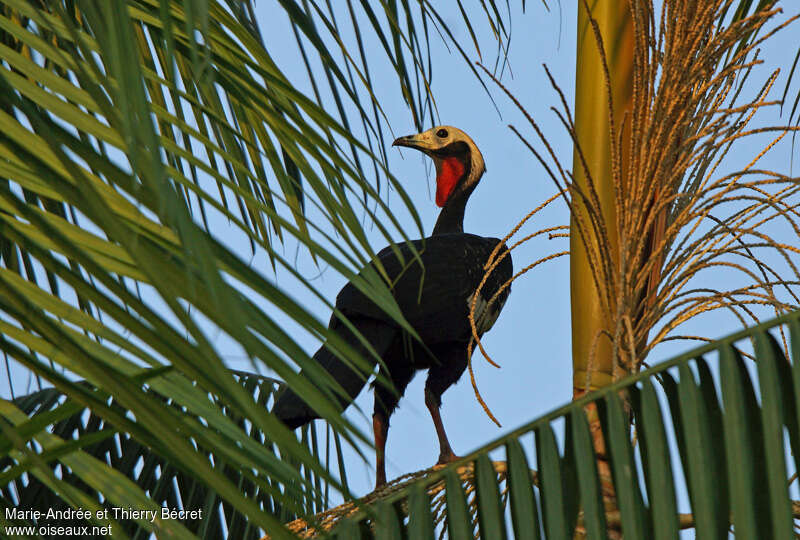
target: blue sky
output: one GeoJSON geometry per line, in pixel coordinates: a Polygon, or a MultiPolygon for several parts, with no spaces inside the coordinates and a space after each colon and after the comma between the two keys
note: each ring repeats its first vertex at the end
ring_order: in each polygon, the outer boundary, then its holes
{"type": "MultiPolygon", "coordinates": [[[[478,355],[474,357],[475,376],[482,395],[506,429],[528,421],[570,398],[571,384],[568,291],[568,260],[563,258],[540,267],[514,284],[511,296],[493,330],[484,339],[485,347],[503,369],[493,368],[478,355]]],[[[541,174],[531,155],[508,129],[508,122],[522,126],[522,118],[502,95],[490,86],[502,118],[459,54],[449,53],[442,40],[432,31],[431,46],[434,64],[432,86],[442,124],[454,125],[466,131],[481,149],[488,169],[470,201],[465,218],[465,231],[481,235],[502,237],[535,206],[556,192],[553,183],[541,174]]],[[[557,98],[549,85],[544,85],[542,63],[546,61],[564,90],[571,94],[574,83],[574,34],[569,24],[576,16],[566,5],[549,13],[539,3],[531,2],[524,16],[515,12],[512,23],[511,80],[506,69],[504,81],[536,116],[547,116],[545,126],[566,159],[569,155],[569,142],[564,130],[558,128],[548,108],[557,98]]],[[[387,476],[391,478],[430,466],[437,460],[439,450],[432,422],[422,399],[426,373],[420,373],[410,384],[397,412],[392,416],[387,449],[387,476]]],[[[476,400],[467,374],[443,396],[443,420],[456,453],[465,453],[504,433],[489,420],[476,400]]],[[[413,150],[389,150],[389,167],[416,203],[426,234],[430,233],[439,211],[434,202],[435,185],[429,160],[413,150]]],[[[310,92],[308,80],[283,14],[267,3],[259,3],[257,15],[269,50],[291,81],[310,92]],[[286,48],[275,46],[286,41],[286,48]]],[[[386,139],[415,132],[411,115],[401,98],[396,78],[378,52],[372,65],[373,89],[385,110],[393,133],[386,139]]],[[[514,252],[516,269],[546,253],[566,250],[567,240],[536,240],[514,252]]],[[[374,484],[373,465],[351,458],[348,465],[348,475],[355,493],[366,493],[374,484]]],[[[557,201],[523,230],[530,231],[568,222],[564,204],[557,201]]],[[[347,414],[367,432],[371,434],[372,392],[363,391],[356,402],[367,417],[350,408],[347,414]]],[[[457,11],[449,11],[442,5],[444,19],[476,60],[457,11]]],[[[346,280],[326,270],[315,284],[333,298],[346,280]]],[[[299,297],[326,321],[329,309],[298,290],[299,297]]],[[[493,65],[496,47],[491,38],[481,42],[485,63],[493,65]]],[[[476,28],[488,36],[483,13],[478,12],[476,28]]],[[[391,208],[403,210],[398,197],[389,197],[391,208]]],[[[377,232],[373,230],[376,251],[385,243],[377,232]]],[[[403,225],[410,234],[415,229],[407,215],[403,225]]],[[[308,339],[308,350],[314,349],[315,341],[308,339]]],[[[315,272],[309,264],[307,276],[315,272]]]]}
{"type": "MultiPolygon", "coordinates": [[[[485,347],[503,369],[492,368],[478,355],[472,357],[479,390],[504,428],[497,428],[484,413],[474,396],[467,374],[443,396],[443,419],[455,451],[464,454],[571,399],[571,370],[568,259],[564,257],[540,266],[514,283],[512,292],[498,323],[484,339],[485,347]]],[[[553,184],[526,148],[507,127],[512,124],[534,139],[523,117],[496,87],[487,81],[497,109],[462,59],[432,31],[431,43],[434,71],[432,86],[442,124],[456,125],[472,136],[484,155],[488,171],[471,199],[465,219],[465,231],[486,236],[503,236],[527,213],[555,192],[553,184]]],[[[571,164],[571,140],[550,107],[560,108],[558,97],[546,78],[542,65],[546,63],[570,104],[574,94],[575,31],[575,2],[552,3],[550,12],[534,0],[523,14],[515,1],[511,16],[510,70],[504,72],[503,81],[537,121],[563,163],[571,164]]],[[[423,402],[424,373],[417,375],[392,419],[387,448],[387,475],[391,478],[431,466],[439,454],[433,426],[423,402]]],[[[390,149],[389,166],[416,203],[428,235],[439,212],[433,201],[434,185],[430,164],[416,151],[390,149]]],[[[289,79],[301,89],[312,91],[284,15],[270,3],[259,3],[257,16],[271,54],[289,79]]],[[[377,59],[371,66],[374,92],[385,110],[392,132],[385,141],[414,132],[411,116],[401,99],[396,79],[379,51],[366,47],[377,59]]],[[[764,57],[785,70],[774,90],[779,98],[796,46],[791,40],[793,32],[786,32],[764,48],[764,57]]],[[[538,239],[514,252],[516,270],[538,258],[567,248],[567,240],[538,239]]],[[[727,314],[706,316],[692,323],[686,332],[717,338],[738,328],[734,319],[727,314]]],[[[374,482],[373,465],[351,456],[347,467],[351,485],[357,495],[370,491],[374,482]]],[[[523,233],[569,222],[566,206],[558,200],[525,226],[523,233]]],[[[436,5],[473,60],[478,60],[455,6],[436,5]]],[[[364,390],[355,403],[364,414],[351,407],[347,414],[369,434],[371,430],[372,393],[364,390]]],[[[487,67],[494,63],[494,47],[480,9],[472,14],[479,35],[488,36],[480,42],[487,67]]],[[[790,146],[787,140],[766,156],[763,167],[787,172],[790,146]]],[[[324,271],[315,284],[333,299],[345,280],[331,271],[324,271]]],[[[753,158],[758,140],[744,144],[728,161],[729,171],[753,158]]],[[[648,359],[651,364],[694,346],[683,341],[660,347],[648,359]]],[[[323,304],[297,288],[296,295],[325,321],[329,312],[323,304]]],[[[319,271],[300,254],[297,265],[313,276],[319,271]]],[[[751,78],[763,82],[768,72],[762,69],[751,78]]],[[[403,210],[398,198],[389,197],[393,209],[403,210]]],[[[714,284],[725,283],[726,275],[713,275],[714,284]]],[[[375,250],[385,243],[375,230],[375,250]]],[[[279,282],[295,291],[285,276],[278,276],[279,282]]],[[[311,351],[317,346],[310,337],[305,343],[311,351]]],[[[410,219],[405,220],[406,231],[414,231],[410,219]]]]}
{"type": "MultiPolygon", "coordinates": [[[[496,427],[477,403],[467,375],[444,395],[442,415],[455,452],[465,454],[571,399],[571,363],[568,258],[562,257],[538,267],[514,283],[508,302],[494,328],[484,337],[484,346],[503,369],[494,369],[477,354],[472,358],[480,391],[503,427],[496,427]]],[[[512,124],[534,140],[526,121],[502,93],[487,80],[494,104],[463,60],[432,29],[431,44],[434,72],[432,84],[441,123],[457,126],[470,134],[482,151],[488,170],[466,209],[465,231],[481,235],[503,237],[520,219],[555,192],[555,186],[507,125],[512,124]]],[[[548,12],[539,1],[530,0],[523,15],[518,1],[512,2],[510,68],[503,73],[503,81],[537,121],[563,163],[571,164],[572,142],[551,107],[560,108],[559,98],[547,80],[542,65],[546,63],[570,104],[574,94],[576,2],[552,3],[548,12]]],[[[437,460],[438,450],[434,428],[423,402],[424,372],[410,384],[393,418],[387,448],[387,473],[390,478],[429,467],[437,460]]],[[[312,90],[284,12],[273,2],[256,2],[257,16],[267,47],[280,68],[297,87],[311,95],[312,90]]],[[[389,167],[416,203],[425,231],[429,234],[439,212],[433,201],[435,188],[430,162],[423,155],[410,150],[389,149],[389,167]]],[[[385,132],[387,147],[394,137],[415,132],[411,115],[404,103],[395,77],[375,43],[367,43],[367,51],[376,57],[371,66],[374,92],[387,116],[392,133],[385,132]]],[[[281,271],[276,277],[262,252],[252,257],[245,239],[222,222],[213,224],[213,232],[230,243],[264,275],[272,278],[325,322],[331,314],[328,307],[281,271]]],[[[796,29],[781,34],[765,46],[761,55],[783,71],[772,93],[778,100],[797,48],[796,29]]],[[[305,276],[318,276],[313,282],[331,302],[346,280],[332,270],[317,267],[302,251],[295,253],[295,246],[286,245],[286,252],[305,276]]],[[[517,270],[538,258],[567,249],[567,240],[540,238],[513,252],[517,270]]],[[[684,332],[718,338],[739,328],[736,320],[723,313],[694,320],[684,332]]],[[[356,495],[368,493],[374,484],[373,462],[364,463],[351,450],[347,462],[350,485],[356,495]]],[[[558,200],[526,225],[519,236],[545,227],[568,224],[567,207],[558,200]]],[[[438,2],[437,7],[474,62],[477,57],[454,3],[438,2]]],[[[367,433],[371,433],[372,393],[365,390],[346,414],[367,433]]],[[[472,16],[487,66],[493,65],[495,48],[482,11],[473,6],[472,16]]],[[[742,143],[726,162],[727,172],[745,165],[763,147],[766,137],[742,143]]],[[[765,157],[761,167],[789,173],[791,146],[788,137],[765,157]]],[[[220,334],[214,343],[232,368],[250,370],[253,366],[220,334]]],[[[685,341],[658,348],[647,360],[654,364],[694,345],[685,341]]],[[[413,233],[413,224],[396,195],[389,195],[389,204],[400,214],[406,232],[413,233]]],[[[310,354],[319,346],[316,340],[285,323],[310,354]]],[[[752,91],[767,77],[768,69],[759,67],[745,91],[752,91]]],[[[707,278],[709,286],[723,287],[729,278],[724,272],[707,278]]],[[[370,229],[375,251],[386,244],[377,230],[370,229]]],[[[15,391],[23,394],[27,380],[16,371],[15,391]]],[[[785,243],[796,245],[798,240],[790,231],[778,233],[785,243]]],[[[767,112],[763,123],[778,123],[777,111],[767,112]]],[[[7,381],[0,384],[0,395],[9,396],[7,381]]]]}

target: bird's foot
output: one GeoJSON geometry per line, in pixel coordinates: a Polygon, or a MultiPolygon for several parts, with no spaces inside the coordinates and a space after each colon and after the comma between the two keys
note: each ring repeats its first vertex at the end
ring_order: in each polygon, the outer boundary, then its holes
{"type": "Polygon", "coordinates": [[[379,471],[376,477],[375,491],[377,491],[386,486],[387,484],[385,473],[383,474],[382,475],[379,471]]]}
{"type": "Polygon", "coordinates": [[[461,459],[461,456],[456,455],[451,451],[447,452],[441,453],[437,462],[437,465],[445,465],[461,459]]]}

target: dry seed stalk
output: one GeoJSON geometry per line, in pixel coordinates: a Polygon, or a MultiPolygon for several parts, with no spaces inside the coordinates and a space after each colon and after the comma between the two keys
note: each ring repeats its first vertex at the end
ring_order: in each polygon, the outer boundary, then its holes
{"type": "MultiPolygon", "coordinates": [[[[794,128],[786,126],[752,126],[759,111],[779,105],[767,99],[779,72],[772,72],[752,98],[746,99],[743,83],[760,63],[757,46],[798,19],[793,16],[737,51],[744,37],[760,33],[781,10],[766,8],[732,24],[719,20],[730,1],[681,2],[666,0],[657,25],[651,1],[629,0],[634,27],[633,105],[621,126],[612,125],[612,171],[589,171],[582,155],[566,99],[549,72],[545,70],[562,103],[563,112],[554,111],[573,138],[588,183],[585,190],[576,185],[570,172],[564,168],[533,118],[510,92],[484,68],[526,117],[546,151],[547,161],[516,127],[510,127],[545,168],[573,214],[577,233],[588,247],[587,237],[599,239],[595,246],[587,250],[606,323],[605,336],[613,342],[614,364],[623,367],[622,374],[638,371],[649,352],[661,342],[678,338],[675,329],[698,315],[721,309],[729,310],[743,325],[759,321],[759,314],[753,306],[768,306],[775,315],[798,307],[800,275],[797,265],[798,248],[779,241],[774,230],[786,230],[800,236],[800,191],[796,179],[775,171],[755,170],[757,163],[794,128]],[[752,152],[752,161],[741,170],[719,174],[733,148],[771,131],[777,133],[771,141],[752,152]],[[592,175],[613,174],[615,188],[616,224],[605,224],[592,175]],[[721,272],[741,281],[724,290],[696,286],[706,271],[721,272]],[[624,144],[630,148],[630,164],[626,171],[618,165],[624,144]],[[610,231],[615,231],[619,254],[612,254],[610,231]],[[579,199],[586,215],[575,215],[573,202],[579,199]],[[624,122],[630,122],[630,137],[622,137],[624,122]]],[[[473,337],[486,357],[477,334],[473,337]]]]}

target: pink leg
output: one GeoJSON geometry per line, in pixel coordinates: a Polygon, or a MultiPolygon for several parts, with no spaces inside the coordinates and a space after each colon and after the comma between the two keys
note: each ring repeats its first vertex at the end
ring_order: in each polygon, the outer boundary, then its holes
{"type": "Polygon", "coordinates": [[[385,449],[387,438],[389,425],[387,420],[384,415],[377,413],[373,415],[373,427],[376,452],[376,490],[386,484],[385,459],[385,449]]]}
{"type": "Polygon", "coordinates": [[[425,390],[425,403],[430,412],[436,431],[440,447],[440,454],[437,464],[445,464],[461,459],[453,452],[448,439],[441,419],[438,401],[428,389],[425,390]]]}

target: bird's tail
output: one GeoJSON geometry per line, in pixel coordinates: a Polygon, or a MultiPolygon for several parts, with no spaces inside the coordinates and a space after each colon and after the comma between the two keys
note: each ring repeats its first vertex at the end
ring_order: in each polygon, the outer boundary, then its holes
{"type": "MultiPolygon", "coordinates": [[[[344,393],[337,396],[342,411],[354,400],[366,383],[367,375],[347,365],[323,344],[313,358],[341,387],[344,393]]],[[[277,399],[272,411],[288,428],[294,429],[320,417],[303,399],[288,387],[277,399]]],[[[390,347],[395,331],[384,323],[372,319],[352,320],[351,321],[380,357],[390,347]]],[[[365,359],[376,364],[375,358],[352,332],[334,317],[331,322],[330,328],[338,333],[341,338],[365,359]]]]}

